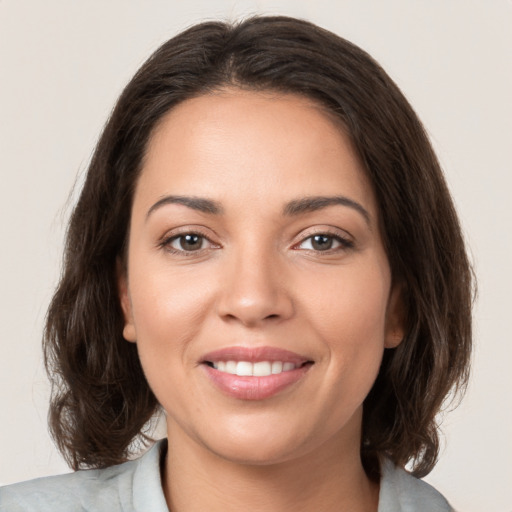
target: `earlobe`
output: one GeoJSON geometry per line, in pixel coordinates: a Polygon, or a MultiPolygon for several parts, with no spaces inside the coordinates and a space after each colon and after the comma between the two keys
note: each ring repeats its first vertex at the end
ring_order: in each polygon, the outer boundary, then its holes
{"type": "Polygon", "coordinates": [[[406,312],[403,295],[403,287],[395,283],[391,291],[388,303],[386,322],[386,330],[384,344],[385,348],[396,348],[403,340],[405,336],[406,312]]]}
{"type": "Polygon", "coordinates": [[[385,343],[385,348],[395,348],[399,346],[403,340],[404,337],[402,332],[396,331],[390,333],[386,336],[385,343]]]}
{"type": "Polygon", "coordinates": [[[123,337],[130,342],[136,342],[136,332],[133,320],[132,306],[129,291],[127,274],[126,270],[119,260],[117,262],[117,275],[118,291],[120,303],[123,313],[124,320],[123,337]]]}

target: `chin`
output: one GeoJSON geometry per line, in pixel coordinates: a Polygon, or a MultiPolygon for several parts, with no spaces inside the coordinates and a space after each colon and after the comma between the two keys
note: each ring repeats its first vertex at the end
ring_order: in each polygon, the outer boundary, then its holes
{"type": "Polygon", "coordinates": [[[332,441],[336,442],[336,432],[325,429],[325,422],[322,426],[308,425],[305,419],[298,425],[287,424],[283,421],[276,422],[261,420],[257,421],[249,421],[239,418],[238,421],[230,421],[230,426],[218,423],[213,430],[211,425],[207,432],[201,432],[196,439],[213,454],[227,461],[248,466],[267,466],[279,464],[298,459],[320,449],[322,444],[328,445],[332,441]]]}
{"type": "Polygon", "coordinates": [[[242,440],[238,441],[231,439],[224,443],[216,443],[206,447],[213,453],[221,458],[232,463],[249,466],[269,466],[283,463],[300,457],[306,449],[301,450],[295,445],[291,446],[287,443],[276,440],[254,440],[256,441],[242,440]]]}

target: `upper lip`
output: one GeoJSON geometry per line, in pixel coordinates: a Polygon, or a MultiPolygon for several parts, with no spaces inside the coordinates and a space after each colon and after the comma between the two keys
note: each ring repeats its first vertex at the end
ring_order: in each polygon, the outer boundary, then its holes
{"type": "Polygon", "coordinates": [[[206,354],[202,357],[201,362],[234,361],[245,361],[254,363],[264,361],[272,361],[290,362],[299,365],[312,361],[306,357],[288,350],[268,346],[256,347],[232,346],[210,352],[206,354]]]}

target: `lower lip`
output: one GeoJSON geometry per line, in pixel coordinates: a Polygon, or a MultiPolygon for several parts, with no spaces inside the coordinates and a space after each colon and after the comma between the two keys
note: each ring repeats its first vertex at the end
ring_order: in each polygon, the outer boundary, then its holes
{"type": "Polygon", "coordinates": [[[219,371],[207,365],[202,365],[208,376],[213,383],[218,388],[225,394],[234,398],[245,400],[262,400],[273,396],[277,394],[300,380],[310,368],[311,364],[307,364],[302,367],[272,375],[260,377],[240,376],[219,371]]]}

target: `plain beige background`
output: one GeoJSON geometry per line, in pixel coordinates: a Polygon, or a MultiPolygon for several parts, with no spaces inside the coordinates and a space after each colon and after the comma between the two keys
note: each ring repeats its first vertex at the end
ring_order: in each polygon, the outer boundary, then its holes
{"type": "Polygon", "coordinates": [[[42,367],[40,341],[44,315],[58,276],[64,228],[74,196],[68,194],[85,169],[98,134],[119,92],[145,58],[165,40],[191,24],[207,18],[231,18],[256,13],[279,13],[307,18],[357,43],[377,58],[406,94],[426,125],[443,164],[461,216],[479,280],[479,297],[475,310],[475,364],[470,389],[461,406],[442,420],[447,440],[438,465],[428,478],[460,511],[512,512],[512,335],[512,234],[512,2],[508,0],[350,0],[228,1],[91,0],[80,2],[49,0],[0,0],[0,409],[0,483],[8,483],[67,470],[53,447],[46,430],[48,386],[42,367]]]}

